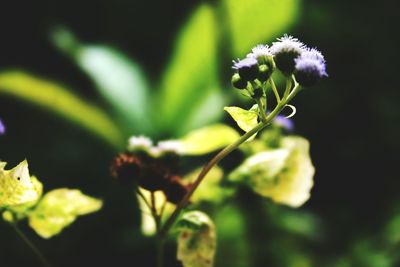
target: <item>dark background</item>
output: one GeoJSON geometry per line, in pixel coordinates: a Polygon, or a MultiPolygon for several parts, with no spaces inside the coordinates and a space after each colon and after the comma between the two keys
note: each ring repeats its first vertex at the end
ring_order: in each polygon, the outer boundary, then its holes
{"type": "MultiPolygon", "coordinates": [[[[392,249],[379,242],[382,229],[400,209],[400,178],[398,173],[400,141],[400,92],[398,86],[399,43],[396,24],[398,4],[387,1],[318,1],[304,0],[299,21],[287,32],[322,50],[328,62],[328,77],[315,88],[299,95],[295,101],[298,111],[295,117],[296,132],[310,140],[312,158],[317,171],[311,199],[302,209],[310,211],[323,221],[324,235],[322,241],[301,243],[313,262],[331,263],[342,257],[351,258],[352,265],[331,265],[336,266],[397,266],[371,263],[368,250],[354,257],[354,243],[360,240],[368,240],[383,254],[392,249]]],[[[154,257],[152,240],[141,236],[139,228],[140,220],[133,194],[130,189],[113,184],[109,175],[109,165],[116,152],[73,125],[67,124],[41,110],[10,98],[0,96],[0,115],[7,126],[7,135],[0,138],[0,158],[14,165],[25,157],[29,159],[31,173],[38,175],[45,185],[45,190],[60,187],[77,187],[86,193],[105,199],[105,208],[100,212],[80,219],[62,234],[48,241],[38,238],[24,223],[23,230],[44,252],[56,266],[152,266],[154,257]]],[[[81,95],[90,98],[99,105],[103,104],[89,79],[69,60],[53,47],[49,40],[49,31],[56,25],[66,25],[82,40],[89,43],[106,43],[118,48],[136,60],[145,70],[150,79],[158,78],[171,50],[176,33],[189,12],[202,1],[68,1],[3,1],[0,8],[0,69],[22,69],[67,84],[81,95]]],[[[5,223],[0,225],[0,266],[34,266],[35,260],[31,253],[5,223]]],[[[264,253],[256,247],[261,243],[267,242],[271,235],[279,238],[279,233],[273,233],[267,218],[265,222],[266,229],[259,232],[259,239],[251,242],[254,259],[247,266],[298,266],[310,265],[288,265],[277,260],[273,253],[264,253]]],[[[174,267],[175,248],[172,242],[168,247],[168,262],[174,267]]]]}

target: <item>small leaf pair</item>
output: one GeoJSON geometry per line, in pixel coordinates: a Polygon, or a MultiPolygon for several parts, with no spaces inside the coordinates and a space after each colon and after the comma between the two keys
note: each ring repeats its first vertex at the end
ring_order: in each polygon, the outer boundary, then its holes
{"type": "Polygon", "coordinates": [[[62,188],[53,190],[47,193],[42,198],[43,185],[36,177],[30,176],[27,161],[25,160],[11,170],[5,170],[6,162],[0,162],[0,208],[4,209],[3,215],[3,219],[11,223],[13,223],[24,218],[28,218],[30,227],[34,229],[37,234],[44,238],[49,238],[59,233],[76,219],[77,216],[94,212],[100,209],[103,201],[83,195],[79,190],[62,188]]]}

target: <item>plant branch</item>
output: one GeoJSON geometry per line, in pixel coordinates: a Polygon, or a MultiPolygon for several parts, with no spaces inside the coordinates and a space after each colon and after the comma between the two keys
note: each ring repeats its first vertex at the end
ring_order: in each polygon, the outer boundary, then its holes
{"type": "Polygon", "coordinates": [[[258,106],[259,110],[259,114],[261,121],[265,123],[267,118],[266,115],[266,111],[264,106],[263,103],[262,103],[260,98],[256,98],[255,100],[258,106]]]}
{"type": "Polygon", "coordinates": [[[49,262],[40,251],[27,237],[18,227],[16,224],[17,223],[10,223],[10,224],[17,234],[25,243],[32,251],[44,267],[51,267],[51,265],[49,262]]]}
{"type": "Polygon", "coordinates": [[[281,100],[279,94],[279,93],[272,77],[270,77],[269,80],[270,83],[273,91],[276,98],[278,104],[281,100]]]}
{"type": "MultiPolygon", "coordinates": [[[[160,234],[161,238],[165,238],[170,229],[184,207],[186,206],[194,192],[210,170],[221,160],[224,158],[248,139],[252,136],[257,133],[268,125],[282,110],[288,102],[288,98],[284,97],[277,105],[273,111],[268,115],[265,122],[261,122],[248,132],[241,136],[237,141],[226,147],[215,156],[205,165],[195,181],[190,188],[188,192],[182,200],[177,206],[172,214],[161,229],[160,234]]],[[[294,95],[292,93],[290,100],[294,95]]]]}

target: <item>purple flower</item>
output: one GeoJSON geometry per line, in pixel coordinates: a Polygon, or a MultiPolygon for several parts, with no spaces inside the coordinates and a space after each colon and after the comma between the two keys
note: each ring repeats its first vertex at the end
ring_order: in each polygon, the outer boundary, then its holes
{"type": "Polygon", "coordinates": [[[290,132],[293,132],[294,130],[294,124],[292,120],[287,118],[286,117],[282,115],[277,115],[279,116],[276,116],[273,122],[274,124],[278,125],[278,126],[283,128],[290,132]]]}
{"type": "Polygon", "coordinates": [[[237,62],[233,61],[234,65],[233,64],[233,68],[237,70],[241,78],[246,81],[250,81],[256,79],[258,74],[258,63],[256,59],[252,57],[248,57],[241,60],[237,59],[239,60],[237,62]]]}
{"type": "Polygon", "coordinates": [[[259,65],[259,72],[257,77],[260,81],[264,82],[268,80],[271,75],[276,67],[274,62],[273,57],[268,46],[260,44],[260,45],[255,46],[252,50],[253,51],[246,56],[249,58],[253,58],[257,60],[259,65]]]}
{"type": "Polygon", "coordinates": [[[305,45],[296,38],[289,36],[286,33],[282,38],[278,38],[278,42],[274,42],[270,49],[270,51],[274,57],[275,62],[277,67],[280,71],[286,75],[292,74],[295,68],[295,64],[294,59],[301,55],[304,49],[305,49],[305,45]]]}
{"type": "Polygon", "coordinates": [[[326,67],[326,62],[322,54],[316,49],[312,48],[313,49],[308,49],[304,51],[299,57],[295,59],[295,76],[298,83],[303,86],[311,86],[318,82],[322,77],[327,76],[326,67]]]}
{"type": "Polygon", "coordinates": [[[265,45],[259,44],[261,45],[258,45],[253,48],[252,47],[252,52],[247,55],[248,58],[254,58],[258,60],[259,61],[264,59],[265,58],[271,57],[272,55],[268,46],[269,45],[265,45]]]}
{"type": "Polygon", "coordinates": [[[4,125],[1,120],[0,118],[0,135],[4,135],[6,130],[4,125]]]}

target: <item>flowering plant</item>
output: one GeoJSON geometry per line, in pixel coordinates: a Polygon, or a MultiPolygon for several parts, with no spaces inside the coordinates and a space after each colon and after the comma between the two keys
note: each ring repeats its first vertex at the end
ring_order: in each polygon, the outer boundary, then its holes
{"type": "MultiPolygon", "coordinates": [[[[296,110],[289,102],[305,87],[313,86],[322,78],[327,75],[325,68],[325,60],[321,53],[315,49],[308,48],[296,38],[286,35],[274,42],[270,49],[267,45],[257,45],[244,59],[233,62],[235,71],[232,77],[232,85],[242,91],[245,96],[251,99],[256,103],[248,110],[237,107],[224,107],[245,133],[240,137],[233,129],[224,125],[210,126],[193,131],[180,139],[163,141],[154,146],[152,140],[143,136],[134,136],[129,139],[127,151],[116,157],[112,167],[112,174],[121,183],[134,185],[143,210],[143,231],[148,234],[156,234],[158,242],[158,267],[163,265],[163,244],[175,222],[180,233],[178,240],[178,257],[185,267],[212,267],[215,251],[215,227],[210,218],[204,212],[191,210],[191,206],[197,202],[207,201],[207,194],[218,189],[221,177],[207,184],[208,193],[196,196],[197,188],[201,193],[201,184],[217,163],[242,145],[248,157],[245,161],[228,175],[233,187],[241,183],[247,185],[258,194],[279,203],[298,208],[308,200],[313,182],[314,169],[309,154],[309,143],[303,137],[282,135],[281,129],[292,130],[293,126],[289,120],[296,110]],[[227,146],[214,156],[192,179],[182,176],[178,169],[180,157],[206,154],[223,146],[223,143],[212,143],[212,137],[224,133],[227,146]],[[282,93],[277,87],[272,76],[277,69],[285,76],[286,86],[282,93]],[[268,132],[275,131],[275,135],[264,135],[259,139],[255,139],[257,134],[269,126],[268,132]],[[294,112],[286,117],[279,115],[287,106],[294,112]],[[275,106],[268,111],[271,101],[268,96],[269,91],[273,92],[275,106]]],[[[231,195],[218,192],[219,198],[231,195]]]]}

